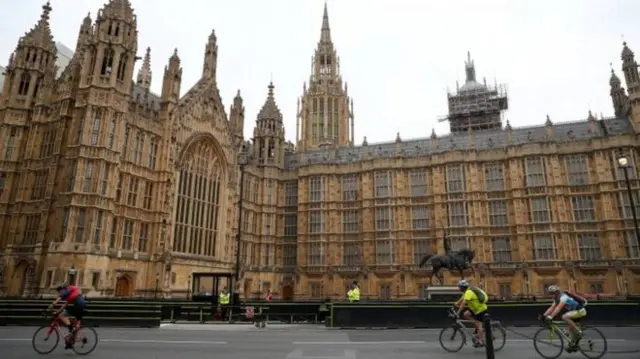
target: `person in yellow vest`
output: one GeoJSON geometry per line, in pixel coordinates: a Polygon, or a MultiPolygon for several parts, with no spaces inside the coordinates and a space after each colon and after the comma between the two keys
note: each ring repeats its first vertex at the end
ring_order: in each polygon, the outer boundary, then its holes
{"type": "Polygon", "coordinates": [[[461,298],[457,301],[455,305],[458,309],[456,314],[459,316],[464,313],[464,318],[473,321],[476,327],[476,331],[477,335],[474,341],[474,347],[479,347],[484,346],[483,319],[488,312],[488,297],[485,291],[476,286],[472,286],[465,280],[460,280],[458,283],[458,288],[463,294],[461,298]]]}
{"type": "Polygon", "coordinates": [[[360,292],[357,281],[353,281],[351,288],[347,293],[347,297],[350,302],[358,302],[360,299],[360,292]]]}
{"type": "Polygon", "coordinates": [[[224,320],[228,320],[228,316],[230,300],[230,295],[227,288],[225,286],[219,294],[219,307],[221,314],[221,319],[224,320]]]}

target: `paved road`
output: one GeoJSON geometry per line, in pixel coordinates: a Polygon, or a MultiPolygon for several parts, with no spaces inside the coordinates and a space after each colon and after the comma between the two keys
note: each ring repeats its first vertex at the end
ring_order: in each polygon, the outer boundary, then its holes
{"type": "MultiPolygon", "coordinates": [[[[97,328],[101,341],[91,357],[97,359],[193,359],[209,358],[258,359],[393,359],[485,358],[482,350],[467,347],[457,354],[446,353],[438,346],[438,330],[394,330],[350,331],[332,330],[310,325],[273,325],[261,330],[248,325],[225,325],[169,324],[157,329],[129,329],[97,328]]],[[[37,356],[31,346],[31,338],[35,328],[27,327],[0,327],[0,358],[5,359],[31,359],[37,356]]],[[[640,350],[640,327],[628,328],[602,328],[610,343],[610,351],[640,350]]],[[[506,347],[496,354],[496,358],[510,358],[527,359],[539,358],[533,349],[531,341],[510,332],[506,347]]],[[[625,359],[638,359],[639,352],[624,354],[609,354],[604,358],[625,359]]],[[[67,357],[71,354],[59,347],[49,357],[67,357]]],[[[514,328],[521,333],[531,336],[537,328],[514,328]]],[[[565,357],[580,357],[578,353],[565,357]]]]}

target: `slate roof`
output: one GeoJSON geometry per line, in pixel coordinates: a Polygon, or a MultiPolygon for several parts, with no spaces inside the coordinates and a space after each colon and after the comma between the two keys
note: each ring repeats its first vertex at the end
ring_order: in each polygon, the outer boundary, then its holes
{"type": "MultiPolygon", "coordinates": [[[[299,153],[286,153],[285,158],[285,169],[295,169],[306,165],[321,164],[342,164],[359,162],[365,159],[380,158],[389,158],[398,156],[407,157],[419,157],[456,150],[466,150],[470,148],[470,135],[475,143],[472,147],[476,150],[485,150],[493,148],[508,146],[508,137],[510,131],[512,138],[511,146],[515,146],[530,143],[545,143],[549,142],[546,125],[530,126],[510,130],[504,129],[451,134],[434,139],[428,138],[405,140],[399,143],[400,153],[397,153],[397,142],[391,142],[371,144],[349,148],[335,148],[316,149],[299,153]]],[[[554,133],[552,140],[557,143],[594,139],[633,133],[632,126],[627,118],[609,118],[595,121],[597,126],[595,131],[591,131],[589,121],[585,120],[575,122],[561,123],[552,125],[554,133]]]]}

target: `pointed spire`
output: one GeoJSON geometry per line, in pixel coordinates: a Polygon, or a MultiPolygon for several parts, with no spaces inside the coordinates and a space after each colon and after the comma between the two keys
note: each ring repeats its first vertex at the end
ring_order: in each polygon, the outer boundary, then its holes
{"type": "Polygon", "coordinates": [[[181,62],[180,58],[178,54],[178,49],[174,47],[174,51],[172,55],[169,59],[169,64],[172,65],[177,65],[177,67],[179,67],[181,62]]]}
{"type": "Polygon", "coordinates": [[[396,143],[398,143],[402,142],[400,135],[400,134],[401,133],[397,132],[396,141],[395,139],[396,143]]]}
{"type": "Polygon", "coordinates": [[[178,54],[178,49],[174,47],[174,51],[172,55],[169,59],[168,65],[165,66],[165,77],[167,73],[172,73],[180,75],[182,74],[182,70],[180,66],[181,62],[181,60],[178,54]]]}
{"type": "Polygon", "coordinates": [[[137,79],[136,83],[145,89],[149,89],[151,82],[152,78],[152,74],[150,62],[150,47],[147,47],[145,55],[143,61],[142,66],[139,70],[137,75],[137,79]]]}
{"type": "Polygon", "coordinates": [[[218,54],[217,38],[215,34],[215,29],[212,29],[207,43],[205,47],[205,56],[203,65],[203,69],[202,78],[205,79],[216,78],[217,62],[217,52],[218,54]]]}
{"type": "Polygon", "coordinates": [[[34,27],[30,29],[21,40],[24,44],[34,46],[41,46],[51,52],[55,52],[55,43],[54,43],[49,21],[52,8],[49,1],[44,5],[42,7],[43,11],[39,20],[34,27]]]}
{"type": "Polygon", "coordinates": [[[84,26],[91,26],[92,22],[91,16],[91,12],[88,12],[86,17],[84,18],[83,23],[84,26]]]}
{"type": "Polygon", "coordinates": [[[321,33],[321,37],[320,42],[323,43],[330,43],[331,41],[331,32],[329,23],[328,8],[327,3],[325,0],[324,9],[322,23],[321,33]]]}
{"type": "Polygon", "coordinates": [[[612,87],[616,87],[620,85],[621,83],[620,79],[617,76],[614,71],[612,63],[610,63],[611,70],[610,85],[612,87]]]}
{"type": "Polygon", "coordinates": [[[432,131],[430,137],[432,139],[437,139],[437,135],[434,128],[432,128],[432,131]]]}
{"type": "Polygon", "coordinates": [[[512,127],[509,120],[507,120],[506,123],[505,130],[510,131],[512,131],[512,127]]]}
{"type": "Polygon", "coordinates": [[[271,81],[268,87],[268,94],[267,98],[260,111],[258,115],[258,120],[277,120],[282,123],[282,115],[275,101],[274,94],[274,86],[271,81]]]}
{"type": "Polygon", "coordinates": [[[621,54],[621,58],[624,62],[625,61],[633,60],[634,56],[634,55],[633,51],[629,48],[625,40],[623,43],[623,49],[621,54]]]}
{"type": "Polygon", "coordinates": [[[472,59],[470,55],[470,51],[468,51],[467,55],[467,59],[465,63],[466,81],[466,83],[475,82],[476,82],[476,78],[474,61],[472,59]]]}
{"type": "Polygon", "coordinates": [[[135,21],[136,19],[133,9],[129,0],[110,0],[104,6],[99,14],[99,18],[107,18],[123,20],[128,21],[135,21]]]}
{"type": "Polygon", "coordinates": [[[552,126],[553,124],[551,120],[550,121],[550,117],[547,113],[546,117],[545,126],[552,126]]]}
{"type": "Polygon", "coordinates": [[[595,121],[596,119],[591,110],[590,111],[589,109],[588,114],[587,120],[590,121],[595,121]]]}

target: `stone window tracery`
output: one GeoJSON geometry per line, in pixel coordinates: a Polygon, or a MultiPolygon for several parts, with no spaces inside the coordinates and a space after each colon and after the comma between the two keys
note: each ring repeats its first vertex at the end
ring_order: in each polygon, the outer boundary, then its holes
{"type": "Polygon", "coordinates": [[[224,184],[226,177],[224,173],[224,165],[211,143],[203,140],[193,145],[185,155],[183,165],[180,171],[177,192],[177,211],[176,215],[173,245],[173,251],[196,255],[214,257],[216,253],[216,244],[222,228],[220,221],[220,211],[222,204],[222,197],[225,193],[224,184]]]}

